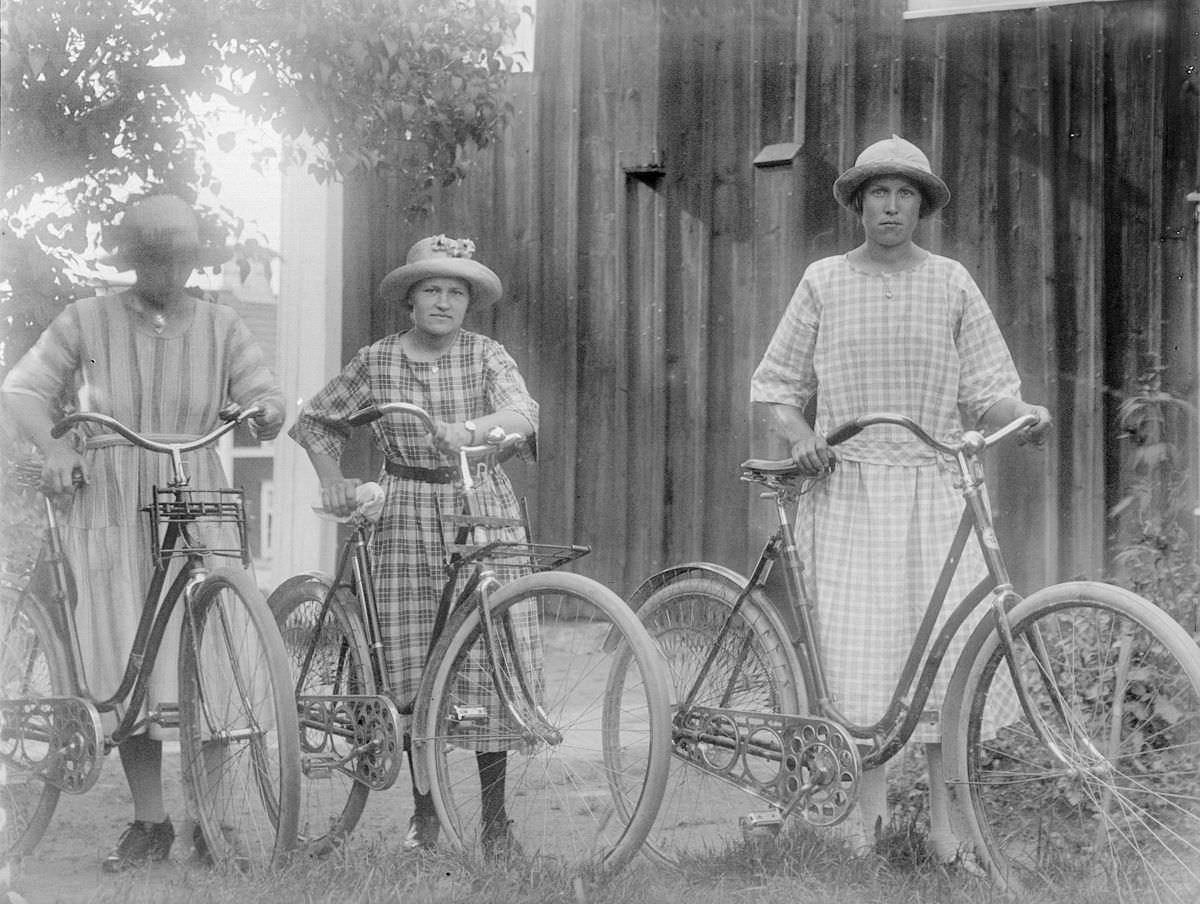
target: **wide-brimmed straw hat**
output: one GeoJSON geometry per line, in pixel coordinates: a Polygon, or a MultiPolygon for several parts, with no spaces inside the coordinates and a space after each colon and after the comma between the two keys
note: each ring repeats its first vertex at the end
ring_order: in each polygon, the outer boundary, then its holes
{"type": "Polygon", "coordinates": [[[477,306],[491,305],[501,298],[503,291],[501,280],[490,268],[472,259],[475,249],[474,243],[468,239],[452,239],[442,234],[421,239],[408,250],[405,264],[391,271],[381,282],[379,295],[390,300],[405,300],[411,288],[422,280],[434,277],[454,277],[466,281],[471,288],[471,303],[477,306]]]}
{"type": "Polygon", "coordinates": [[[231,248],[202,241],[199,220],[194,210],[178,196],[161,193],[132,202],[120,222],[105,231],[106,242],[115,250],[100,258],[100,262],[124,270],[133,269],[139,257],[174,258],[190,257],[196,267],[217,266],[232,257],[231,248]]]}
{"type": "Polygon", "coordinates": [[[860,153],[854,165],[841,174],[832,186],[835,198],[843,207],[854,209],[854,197],[865,181],[875,177],[893,175],[909,178],[919,186],[927,202],[925,213],[932,213],[946,206],[950,199],[950,191],[944,182],[933,172],[927,156],[911,142],[894,135],[890,138],[871,144],[860,153]]]}

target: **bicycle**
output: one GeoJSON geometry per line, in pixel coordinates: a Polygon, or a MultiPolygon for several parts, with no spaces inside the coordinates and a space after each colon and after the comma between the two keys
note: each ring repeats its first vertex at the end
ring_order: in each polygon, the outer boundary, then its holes
{"type": "MultiPolygon", "coordinates": [[[[415,784],[432,794],[443,833],[454,848],[486,852],[476,751],[506,751],[505,806],[511,833],[510,853],[552,862],[570,874],[617,871],[637,852],[653,821],[669,767],[667,681],[662,661],[636,616],[614,592],[582,575],[553,571],[587,553],[587,547],[531,543],[527,516],[514,520],[484,513],[476,492],[479,479],[518,438],[496,428],[484,444],[460,449],[457,474],[466,498],[466,512],[441,512],[445,581],[423,677],[415,700],[395,700],[384,663],[370,544],[376,518],[363,504],[347,519],[350,527],[333,576],[307,573],[286,581],[270,597],[294,670],[301,726],[305,784],[300,835],[308,850],[321,853],[342,842],[360,818],[368,792],[389,787],[398,774],[403,742],[401,717],[410,728],[415,784]],[[518,531],[521,541],[490,536],[497,530],[518,531]],[[609,694],[618,667],[620,689],[609,694]]],[[[350,419],[357,426],[383,416],[414,416],[432,433],[434,420],[418,406],[397,402],[361,410],[350,419]]]]}
{"type": "MultiPolygon", "coordinates": [[[[98,779],[106,753],[151,725],[178,728],[187,809],[204,839],[196,851],[210,861],[247,870],[281,863],[295,844],[299,787],[298,729],[284,649],[261,592],[243,568],[208,566],[209,556],[249,562],[244,508],[240,489],[191,489],[183,455],[212,443],[260,410],[234,411],[210,434],[183,442],[162,442],[140,435],[107,415],[76,412],[55,423],[52,433],[59,438],[75,425],[93,421],[140,448],[170,456],[172,475],[166,487],[155,487],[147,511],[152,531],[154,569],[122,679],[109,697],[96,696],[87,685],[75,616],[79,592],[65,553],[54,502],[43,496],[44,542],[36,562],[26,573],[4,583],[0,606],[3,631],[0,653],[0,762],[5,768],[3,846],[8,859],[29,855],[45,833],[61,793],[85,794],[98,779]],[[182,604],[178,672],[181,698],[143,713],[149,682],[168,622],[182,604]],[[99,714],[118,712],[116,728],[106,735],[99,714]]],[[[36,487],[41,467],[28,462],[14,478],[36,487]]]]}
{"type": "Polygon", "coordinates": [[[741,465],[741,479],[765,487],[764,498],[773,499],[779,527],[766,542],[749,578],[705,561],[668,568],[643,582],[630,601],[668,659],[675,695],[671,779],[646,851],[662,862],[677,864],[689,856],[744,836],[772,835],[794,813],[811,826],[834,826],[853,809],[861,770],[881,766],[904,747],[917,725],[952,636],[975,608],[986,603],[989,611],[972,632],[953,670],[942,714],[947,780],[976,862],[1004,887],[1018,890],[1043,881],[1147,900],[1190,900],[1200,883],[1200,649],[1181,627],[1152,603],[1115,586],[1085,580],[1056,584],[1022,599],[1011,586],[984,490],[983,452],[1035,420],[1021,417],[988,436],[969,430],[958,443],[940,443],[905,416],[872,413],[831,432],[831,447],[874,425],[902,426],[951,462],[965,501],[964,513],[886,713],[870,726],[851,723],[831,700],[816,639],[812,609],[787,509],[819,479],[801,473],[792,461],[748,460],[741,465]],[[961,554],[973,534],[979,542],[990,575],[964,597],[935,636],[933,631],[961,554]],[[987,706],[1009,679],[1017,690],[1021,716],[993,737],[984,722],[987,706]],[[782,560],[789,608],[779,609],[766,590],[768,574],[782,560]],[[741,817],[746,793],[772,806],[741,817]]]}

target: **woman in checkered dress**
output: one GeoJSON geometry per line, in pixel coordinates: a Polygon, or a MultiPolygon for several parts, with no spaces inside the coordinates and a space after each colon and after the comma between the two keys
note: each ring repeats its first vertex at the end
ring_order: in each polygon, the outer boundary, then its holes
{"type": "MultiPolygon", "coordinates": [[[[495,427],[533,439],[538,426],[538,404],[529,394],[513,359],[499,342],[461,328],[467,308],[493,304],[502,296],[502,283],[493,271],[471,258],[473,242],[434,236],[414,244],[405,263],[382,280],[380,295],[408,305],[413,328],[384,338],[360,350],[343,370],[306,404],[289,434],[306,449],[321,481],[323,507],[343,515],[353,510],[359,480],[343,476],[339,458],[352,429],[347,418],[365,406],[400,401],[417,405],[433,415],[438,428],[433,436],[414,418],[400,415],[381,418],[371,425],[374,441],[387,460],[381,477],[387,496],[374,538],[376,591],[382,604],[381,625],[385,643],[384,658],[393,691],[400,702],[410,702],[417,693],[445,578],[440,514],[462,511],[462,488],[454,483],[458,448],[478,444],[495,427]]],[[[477,751],[483,794],[484,846],[501,843],[508,830],[503,801],[506,752],[477,751]]],[[[476,498],[485,514],[519,519],[521,510],[507,476],[497,468],[479,483],[476,498]]],[[[403,846],[408,850],[431,848],[437,839],[438,825],[431,798],[414,787],[415,811],[403,846]]],[[[535,611],[525,612],[524,640],[535,661],[539,651],[535,611]]],[[[515,532],[493,531],[491,539],[526,540],[515,532]]]]}
{"type": "MultiPolygon", "coordinates": [[[[980,290],[962,264],[919,248],[912,239],[919,220],[948,203],[949,191],[918,148],[897,136],[869,146],[833,186],[837,201],[861,217],[866,240],[851,252],[814,262],[805,272],[752,380],[752,401],[768,404],[796,462],[816,473],[834,460],[822,434],[857,416],[882,411],[906,414],[934,437],[951,442],[967,428],[1000,426],[1025,413],[1039,417],[1029,436],[1037,443],[1051,424],[1047,409],[1021,402],[1019,378],[1002,335],[980,290]],[[805,421],[803,409],[816,394],[816,429],[805,421]]],[[[838,447],[836,471],[803,499],[797,517],[798,541],[809,565],[824,663],[837,707],[853,722],[871,725],[886,711],[965,505],[947,463],[902,427],[882,426],[868,429],[838,447]]],[[[925,742],[930,772],[930,845],[937,857],[953,860],[960,846],[951,829],[941,768],[939,710],[950,670],[943,664],[914,738],[925,742]]],[[[886,824],[886,769],[880,767],[862,775],[859,824],[851,826],[851,845],[866,850],[879,826],[886,824]]],[[[947,598],[951,605],[987,575],[978,547],[969,543],[947,598]]],[[[1011,720],[1016,711],[1014,700],[992,713],[998,724],[1011,720]]],[[[973,624],[966,625],[943,661],[952,663],[973,624]]]]}

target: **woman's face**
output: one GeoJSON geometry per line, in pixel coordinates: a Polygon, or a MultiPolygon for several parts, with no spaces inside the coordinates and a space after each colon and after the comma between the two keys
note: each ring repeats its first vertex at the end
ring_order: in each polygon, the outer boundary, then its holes
{"type": "Polygon", "coordinates": [[[419,332],[434,338],[450,335],[461,327],[470,301],[470,290],[467,281],[454,277],[431,277],[419,282],[410,290],[411,316],[414,328],[419,332]]]}
{"type": "Polygon", "coordinates": [[[922,204],[922,194],[917,184],[902,176],[883,176],[868,180],[862,190],[862,220],[868,241],[885,246],[895,246],[909,242],[919,222],[922,204]]]}
{"type": "Polygon", "coordinates": [[[143,251],[133,256],[133,263],[137,278],[137,286],[140,294],[150,301],[169,298],[181,291],[185,287],[195,268],[195,259],[193,255],[169,253],[157,254],[151,252],[143,251]]]}

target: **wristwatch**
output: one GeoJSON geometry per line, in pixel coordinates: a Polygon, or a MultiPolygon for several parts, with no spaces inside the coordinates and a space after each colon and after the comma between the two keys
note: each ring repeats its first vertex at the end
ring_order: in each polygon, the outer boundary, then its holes
{"type": "Polygon", "coordinates": [[[463,425],[471,434],[471,444],[475,446],[478,442],[477,431],[477,426],[473,420],[464,420],[463,425]]]}

